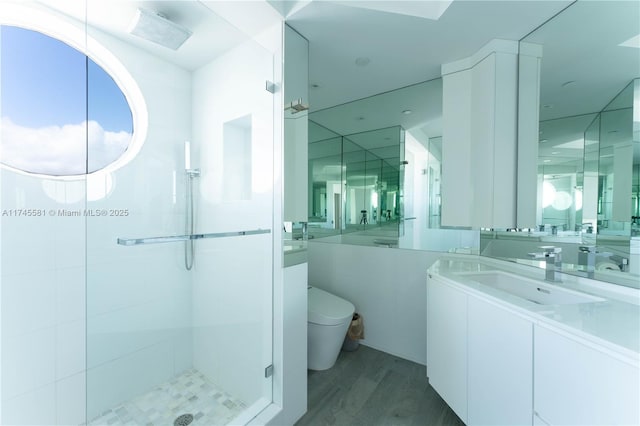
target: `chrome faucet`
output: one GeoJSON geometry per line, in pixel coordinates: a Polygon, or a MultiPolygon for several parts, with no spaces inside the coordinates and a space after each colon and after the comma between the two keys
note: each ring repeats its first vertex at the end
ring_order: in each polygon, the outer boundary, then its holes
{"type": "Polygon", "coordinates": [[[612,255],[608,258],[617,264],[621,272],[629,272],[629,259],[625,257],[618,255],[612,255]]]}
{"type": "Polygon", "coordinates": [[[595,267],[596,257],[596,246],[579,246],[578,260],[578,264],[585,266],[586,273],[588,278],[594,278],[595,267]]]}
{"type": "Polygon", "coordinates": [[[536,259],[540,259],[544,258],[546,262],[545,269],[545,280],[552,282],[561,282],[561,270],[562,264],[561,253],[562,249],[560,247],[548,246],[542,246],[538,248],[544,249],[542,253],[528,253],[528,255],[536,259]]]}

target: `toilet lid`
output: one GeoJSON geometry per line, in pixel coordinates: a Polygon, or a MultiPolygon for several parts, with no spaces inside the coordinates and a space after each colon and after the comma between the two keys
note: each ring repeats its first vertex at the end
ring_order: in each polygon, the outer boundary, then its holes
{"type": "Polygon", "coordinates": [[[352,316],[356,309],[353,304],[339,297],[322,290],[311,286],[308,290],[308,322],[323,325],[337,325],[351,320],[352,316]]]}

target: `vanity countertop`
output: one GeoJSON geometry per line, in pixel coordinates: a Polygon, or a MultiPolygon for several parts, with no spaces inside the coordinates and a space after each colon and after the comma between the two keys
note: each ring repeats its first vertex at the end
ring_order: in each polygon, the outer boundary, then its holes
{"type": "Polygon", "coordinates": [[[595,280],[563,274],[561,284],[544,281],[545,271],[540,269],[495,259],[472,255],[447,255],[439,259],[429,270],[429,275],[439,275],[452,284],[464,286],[466,290],[497,301],[515,311],[526,315],[536,323],[547,324],[579,336],[596,344],[604,346],[611,350],[635,361],[640,361],[640,291],[595,280]],[[464,272],[503,271],[527,278],[537,280],[544,284],[580,292],[599,297],[604,300],[586,303],[557,305],[541,305],[464,277],[464,272]]]}
{"type": "Polygon", "coordinates": [[[288,267],[297,265],[308,261],[307,252],[307,240],[294,240],[288,239],[283,241],[284,259],[284,267],[288,267]]]}

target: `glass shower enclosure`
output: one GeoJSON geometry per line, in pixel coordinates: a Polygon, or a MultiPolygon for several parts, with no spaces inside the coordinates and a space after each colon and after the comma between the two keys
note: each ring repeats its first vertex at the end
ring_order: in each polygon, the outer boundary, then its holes
{"type": "Polygon", "coordinates": [[[196,1],[145,2],[88,0],[75,2],[0,2],[0,96],[1,273],[0,424],[204,424],[246,424],[272,401],[273,236],[275,180],[273,162],[275,143],[273,94],[264,88],[274,75],[274,54],[231,23],[218,2],[196,1]]]}

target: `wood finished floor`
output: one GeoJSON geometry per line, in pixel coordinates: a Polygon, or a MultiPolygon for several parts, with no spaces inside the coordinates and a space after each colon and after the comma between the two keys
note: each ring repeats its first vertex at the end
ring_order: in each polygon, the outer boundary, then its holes
{"type": "Polygon", "coordinates": [[[442,425],[465,425],[427,382],[425,366],[414,363],[365,346],[361,345],[355,352],[341,352],[335,366],[327,371],[308,371],[308,411],[296,424],[296,426],[316,426],[325,425],[348,426],[384,426],[407,425],[421,426],[442,425]]]}

